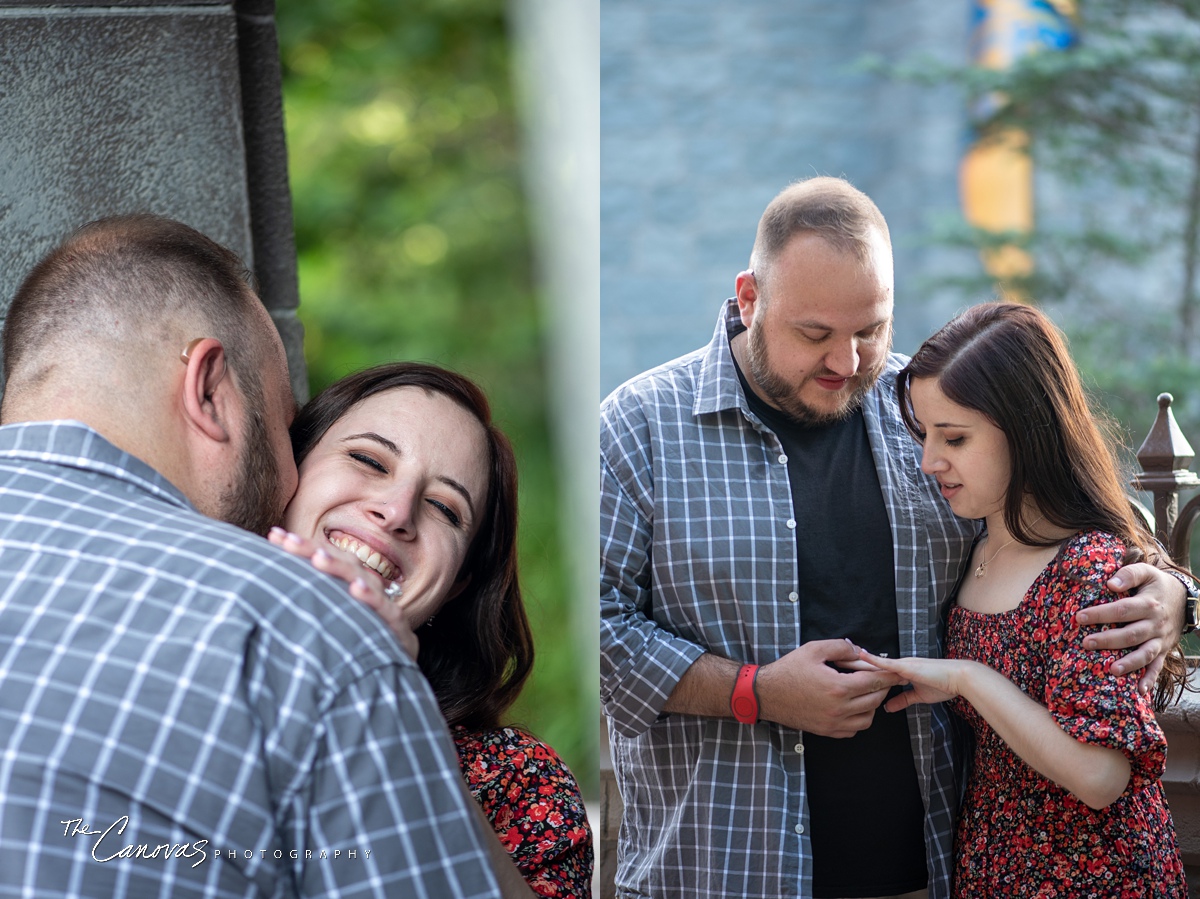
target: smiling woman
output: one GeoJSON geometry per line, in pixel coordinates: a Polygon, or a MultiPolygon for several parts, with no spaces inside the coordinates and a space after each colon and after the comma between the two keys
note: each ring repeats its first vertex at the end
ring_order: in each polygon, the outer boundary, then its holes
{"type": "Polygon", "coordinates": [[[351,553],[386,580],[402,586],[402,605],[414,630],[433,616],[467,584],[458,578],[479,527],[477,505],[482,512],[488,495],[487,438],[479,420],[450,397],[410,386],[391,389],[363,398],[329,427],[300,463],[301,485],[285,513],[285,526],[293,532],[351,553]]]}
{"type": "Polygon", "coordinates": [[[391,363],[340,379],[304,406],[291,426],[300,483],[283,516],[290,538],[273,535],[274,541],[357,585],[351,592],[371,605],[410,650],[414,631],[419,639],[418,661],[454,734],[463,775],[528,884],[541,896],[586,895],[592,871],[591,837],[579,789],[572,774],[553,749],[522,730],[502,725],[502,718],[517,697],[533,665],[533,644],[517,576],[517,467],[507,438],[493,425],[487,398],[473,382],[443,368],[417,363],[391,363]]]}

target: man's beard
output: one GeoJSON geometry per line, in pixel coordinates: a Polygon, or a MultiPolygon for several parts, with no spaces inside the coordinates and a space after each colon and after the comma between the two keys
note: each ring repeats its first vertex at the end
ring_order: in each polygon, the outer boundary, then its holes
{"type": "Polygon", "coordinates": [[[281,481],[280,472],[272,451],[268,430],[261,414],[248,411],[244,429],[246,437],[238,464],[238,475],[233,487],[221,498],[222,520],[262,536],[282,519],[282,510],[280,506],[281,481]]]}
{"type": "MultiPolygon", "coordinates": [[[[800,388],[817,377],[838,377],[833,372],[818,372],[810,374],[797,384],[790,383],[771,366],[762,326],[756,322],[748,330],[746,361],[752,380],[768,401],[796,423],[809,426],[832,424],[845,419],[860,407],[865,396],[875,384],[886,367],[887,353],[882,354],[876,367],[870,371],[861,370],[851,377],[852,392],[841,407],[831,411],[814,408],[799,398],[800,388]]],[[[890,347],[890,325],[888,340],[890,347]]]]}

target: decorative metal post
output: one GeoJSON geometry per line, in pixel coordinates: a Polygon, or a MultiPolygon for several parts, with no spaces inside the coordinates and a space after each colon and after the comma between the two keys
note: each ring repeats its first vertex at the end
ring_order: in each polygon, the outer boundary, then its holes
{"type": "Polygon", "coordinates": [[[1176,562],[1187,566],[1192,525],[1200,510],[1194,498],[1185,508],[1185,514],[1179,520],[1178,497],[1180,489],[1200,486],[1200,478],[1188,468],[1196,454],[1180,429],[1170,408],[1173,398],[1169,392],[1158,395],[1159,408],[1156,419],[1137,454],[1142,471],[1131,482],[1136,489],[1152,492],[1154,499],[1155,535],[1176,562]],[[1176,528],[1177,518],[1181,527],[1176,528]]]}

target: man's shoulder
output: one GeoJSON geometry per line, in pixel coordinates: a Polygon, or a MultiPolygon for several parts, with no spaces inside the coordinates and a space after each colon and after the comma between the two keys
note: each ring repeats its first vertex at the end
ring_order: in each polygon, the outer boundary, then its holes
{"type": "Polygon", "coordinates": [[[601,404],[602,413],[611,410],[626,410],[634,408],[667,404],[678,406],[685,403],[690,409],[690,401],[695,394],[707,348],[700,348],[654,367],[630,378],[610,393],[601,404]]]}
{"type": "Polygon", "coordinates": [[[896,380],[899,373],[909,363],[909,357],[896,353],[889,353],[884,368],[868,393],[866,407],[874,413],[891,417],[899,415],[899,403],[896,393],[896,380]]]}
{"type": "Polygon", "coordinates": [[[699,391],[705,351],[697,350],[646,371],[626,381],[612,392],[600,405],[601,447],[604,452],[613,447],[632,443],[641,445],[651,440],[651,431],[670,430],[672,423],[688,421],[692,417],[699,391]]]}
{"type": "MultiPolygon", "coordinates": [[[[178,613],[196,633],[209,629],[228,651],[256,654],[265,646],[275,658],[312,671],[317,678],[331,681],[359,676],[373,666],[410,662],[376,614],[351,597],[344,585],[260,537],[231,524],[206,517],[167,492],[152,493],[136,481],[123,480],[91,468],[55,472],[53,487],[34,497],[23,496],[10,485],[0,487],[0,543],[11,566],[27,565],[41,577],[69,568],[82,577],[117,580],[108,592],[165,611],[182,605],[178,613]],[[30,539],[30,518],[47,522],[35,539],[30,539]]],[[[76,590],[70,587],[59,597],[63,603],[74,601],[76,590]]],[[[24,576],[1,565],[0,578],[24,576]]]]}
{"type": "Polygon", "coordinates": [[[901,353],[890,352],[887,357],[884,369],[878,382],[877,386],[885,387],[889,389],[894,389],[894,385],[896,378],[899,373],[910,361],[910,357],[901,353]]]}
{"type": "Polygon", "coordinates": [[[372,668],[391,664],[414,665],[376,613],[349,595],[347,585],[316,570],[307,560],[295,557],[258,536],[222,522],[203,519],[203,529],[208,558],[198,560],[194,576],[202,590],[230,600],[222,606],[225,614],[240,618],[269,642],[283,647],[301,663],[313,664],[335,680],[360,677],[372,668]]]}

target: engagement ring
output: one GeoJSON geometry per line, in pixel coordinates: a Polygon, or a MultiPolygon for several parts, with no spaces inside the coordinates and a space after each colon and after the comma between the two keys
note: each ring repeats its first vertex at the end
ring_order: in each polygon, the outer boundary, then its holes
{"type": "Polygon", "coordinates": [[[383,591],[390,600],[394,602],[402,595],[402,588],[400,582],[392,582],[383,591]]]}

